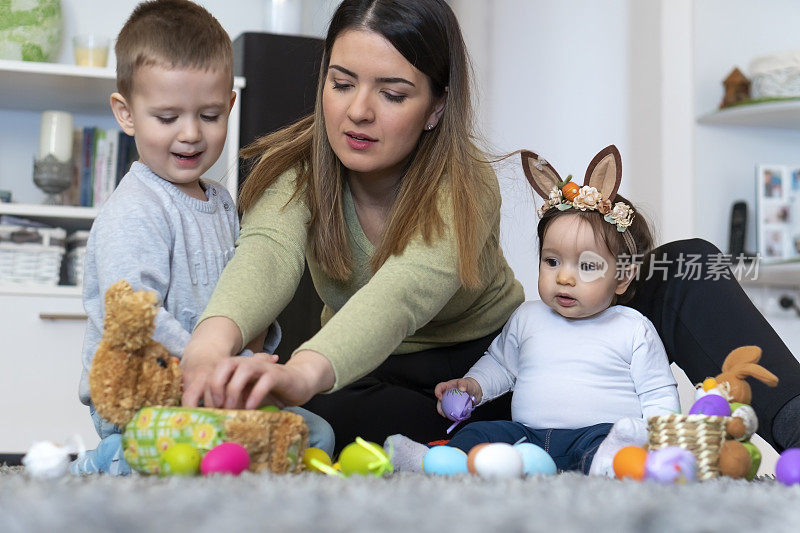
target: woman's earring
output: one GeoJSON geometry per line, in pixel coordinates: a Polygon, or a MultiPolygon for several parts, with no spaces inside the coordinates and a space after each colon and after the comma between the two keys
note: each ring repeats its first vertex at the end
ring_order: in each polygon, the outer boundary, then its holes
{"type": "Polygon", "coordinates": [[[429,131],[433,129],[434,127],[434,125],[430,123],[426,125],[426,129],[429,131]]]}

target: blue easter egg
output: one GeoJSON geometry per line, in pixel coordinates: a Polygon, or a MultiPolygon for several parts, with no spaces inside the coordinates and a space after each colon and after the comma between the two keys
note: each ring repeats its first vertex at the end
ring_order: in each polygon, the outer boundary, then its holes
{"type": "Polygon", "coordinates": [[[548,453],[542,448],[531,443],[523,442],[514,446],[522,456],[523,460],[523,471],[525,475],[533,475],[537,474],[550,475],[556,474],[557,470],[556,464],[548,453]]]}
{"type": "Polygon", "coordinates": [[[445,475],[465,474],[468,473],[467,464],[467,455],[460,449],[448,446],[435,446],[430,449],[423,458],[423,471],[430,474],[445,475]]]}
{"type": "Polygon", "coordinates": [[[689,412],[690,415],[699,414],[714,416],[730,416],[731,414],[730,404],[724,397],[714,394],[708,394],[700,398],[693,404],[689,412]]]}

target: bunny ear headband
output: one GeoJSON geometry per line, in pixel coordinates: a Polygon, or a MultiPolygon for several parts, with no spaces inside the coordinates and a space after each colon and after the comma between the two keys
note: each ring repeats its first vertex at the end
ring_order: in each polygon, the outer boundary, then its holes
{"type": "Polygon", "coordinates": [[[634,211],[629,205],[621,202],[612,205],[621,181],[622,167],[620,152],[613,144],[598,152],[588,166],[582,187],[571,181],[571,174],[563,181],[557,171],[542,157],[525,149],[521,153],[523,170],[529,182],[534,189],[546,202],[538,211],[539,218],[543,216],[544,212],[553,207],[562,211],[572,208],[584,211],[598,211],[607,222],[616,225],[618,231],[622,234],[631,256],[636,256],[637,250],[634,239],[626,230],[631,224],[634,217],[634,211]]]}

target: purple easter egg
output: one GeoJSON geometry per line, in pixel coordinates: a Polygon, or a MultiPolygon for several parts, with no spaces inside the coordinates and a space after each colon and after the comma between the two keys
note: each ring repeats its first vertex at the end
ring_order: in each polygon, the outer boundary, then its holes
{"type": "Polygon", "coordinates": [[[724,397],[714,394],[709,394],[698,399],[692,406],[689,412],[690,415],[699,414],[714,416],[731,416],[730,404],[724,397]]]}
{"type": "Polygon", "coordinates": [[[781,453],[776,465],[775,475],[780,482],[786,485],[800,484],[800,448],[790,448],[781,453]]]}
{"type": "Polygon", "coordinates": [[[694,481],[697,467],[697,462],[695,456],[688,450],[678,447],[673,446],[651,451],[648,455],[645,464],[645,478],[661,483],[668,484],[677,482],[682,483],[694,481]]]}
{"type": "Polygon", "coordinates": [[[462,421],[469,417],[474,407],[474,398],[465,392],[460,391],[454,387],[444,392],[441,402],[442,411],[448,419],[458,422],[462,421]]]}

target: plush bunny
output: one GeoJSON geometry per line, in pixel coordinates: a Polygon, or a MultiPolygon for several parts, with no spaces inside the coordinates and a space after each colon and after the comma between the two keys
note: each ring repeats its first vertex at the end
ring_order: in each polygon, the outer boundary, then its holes
{"type": "Polygon", "coordinates": [[[235,442],[245,447],[251,456],[250,470],[257,472],[266,469],[275,473],[298,472],[302,469],[302,455],[308,444],[308,428],[300,415],[284,411],[193,409],[179,407],[181,396],[181,373],[178,360],[152,338],[157,311],[155,294],[142,291],[136,292],[123,279],[110,287],[105,295],[106,311],[103,336],[91,366],[89,378],[92,399],[100,416],[125,430],[122,438],[125,458],[132,468],[143,473],[167,473],[170,467],[159,456],[173,443],[189,443],[204,452],[223,442],[235,442]]]}
{"type": "Polygon", "coordinates": [[[715,378],[718,384],[726,383],[730,401],[746,404],[750,404],[752,400],[751,386],[745,381],[745,377],[752,377],[771,387],[777,386],[778,378],[769,371],[757,364],[761,357],[762,351],[758,346],[742,346],[729,353],[722,366],[722,372],[715,378]]]}
{"type": "Polygon", "coordinates": [[[753,445],[749,444],[749,438],[757,428],[757,419],[750,405],[752,394],[750,385],[744,379],[748,377],[753,377],[771,387],[777,386],[778,378],[769,371],[757,364],[761,357],[762,351],[758,346],[742,346],[730,352],[723,363],[722,372],[714,378],[718,391],[730,402],[733,409],[732,416],[726,424],[726,431],[732,439],[725,442],[720,449],[719,460],[720,474],[736,478],[752,478],[760,462],[760,455],[752,455],[758,452],[753,445]]]}

